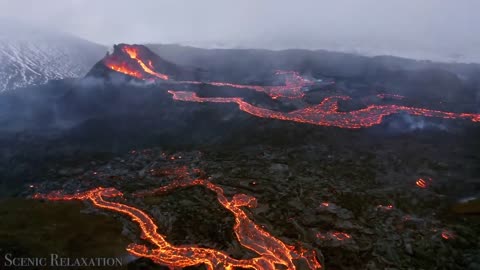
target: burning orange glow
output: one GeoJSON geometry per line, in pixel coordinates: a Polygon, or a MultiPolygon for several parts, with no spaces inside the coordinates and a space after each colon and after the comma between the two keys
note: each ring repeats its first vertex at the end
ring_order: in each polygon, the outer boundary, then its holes
{"type": "Polygon", "coordinates": [[[130,57],[131,59],[135,59],[145,72],[159,78],[159,79],[164,80],[168,80],[169,78],[167,75],[155,72],[153,69],[152,61],[148,59],[148,67],[144,62],[143,60],[139,58],[138,53],[138,48],[131,46],[124,46],[123,49],[130,57]]]}
{"type": "Polygon", "coordinates": [[[140,71],[130,68],[126,62],[118,62],[107,59],[105,59],[104,62],[106,66],[115,71],[134,77],[138,79],[146,79],[142,73],[140,71]]]}
{"type": "Polygon", "coordinates": [[[455,236],[452,232],[447,230],[443,230],[441,234],[442,238],[446,240],[453,239],[455,236]]]}
{"type": "Polygon", "coordinates": [[[329,232],[325,234],[323,233],[318,233],[317,232],[316,237],[322,240],[331,240],[333,239],[339,241],[343,241],[353,238],[348,233],[340,232],[329,232]]]}
{"type": "MultiPolygon", "coordinates": [[[[334,126],[342,128],[356,128],[369,127],[380,124],[385,116],[400,113],[405,113],[417,116],[433,117],[451,119],[465,119],[480,123],[480,114],[466,113],[458,113],[395,105],[370,105],[365,108],[348,112],[339,112],[338,107],[338,101],[351,99],[346,96],[335,96],[327,97],[319,104],[287,113],[261,108],[246,102],[240,97],[224,98],[217,97],[209,98],[198,97],[195,92],[177,91],[169,90],[175,100],[195,102],[237,103],[241,110],[258,117],[277,119],[324,126],[334,126]]],[[[177,81],[178,84],[192,84],[196,85],[203,84],[222,87],[229,87],[241,89],[250,89],[268,94],[273,99],[283,98],[300,99],[305,96],[304,88],[315,85],[315,83],[301,76],[297,71],[277,71],[276,75],[285,76],[285,85],[277,86],[265,86],[236,84],[227,82],[177,81]]],[[[123,60],[117,55],[111,55],[104,59],[105,65],[111,69],[139,79],[149,80],[151,79],[170,80],[168,75],[157,72],[151,59],[142,59],[139,46],[129,45],[122,45],[121,50],[127,57],[123,60]]],[[[376,96],[382,98],[404,99],[401,95],[383,93],[376,96]]]]}
{"type": "Polygon", "coordinates": [[[104,64],[111,69],[124,74],[140,79],[149,79],[145,74],[146,73],[155,77],[162,80],[167,80],[169,79],[168,75],[156,72],[151,60],[147,60],[147,62],[140,58],[139,55],[138,47],[127,45],[123,45],[121,50],[139,65],[141,69],[135,69],[134,65],[129,65],[127,62],[119,60],[115,57],[108,57],[104,59],[104,64]]]}
{"type": "MultiPolygon", "coordinates": [[[[276,99],[281,97],[288,98],[300,98],[304,96],[302,89],[307,86],[313,85],[314,83],[304,78],[294,71],[278,71],[274,74],[278,75],[285,76],[285,85],[277,86],[268,86],[248,85],[236,84],[225,82],[212,82],[190,81],[178,81],[178,83],[185,84],[204,84],[223,87],[230,87],[240,89],[251,89],[268,94],[271,98],[276,99]]],[[[118,72],[140,79],[149,79],[148,75],[152,75],[154,78],[162,80],[168,80],[170,79],[168,75],[156,72],[154,65],[151,59],[142,59],[140,56],[140,47],[133,45],[122,45],[121,50],[126,56],[135,61],[138,65],[137,67],[122,60],[118,55],[105,58],[104,62],[107,67],[118,72]]]]}
{"type": "Polygon", "coordinates": [[[267,94],[273,99],[283,98],[294,99],[302,98],[306,94],[303,92],[303,88],[314,85],[314,82],[300,76],[298,72],[290,71],[276,71],[275,74],[285,76],[285,85],[277,86],[270,86],[248,85],[236,84],[225,82],[211,82],[189,81],[181,81],[178,83],[191,84],[205,84],[215,86],[224,87],[228,87],[240,89],[250,89],[254,90],[258,92],[262,92],[267,94]]]}
{"type": "Polygon", "coordinates": [[[280,112],[258,107],[249,103],[238,97],[229,98],[217,97],[210,98],[204,97],[198,97],[195,92],[169,90],[168,92],[173,95],[174,100],[193,102],[235,103],[237,103],[241,110],[258,117],[284,120],[326,126],[332,126],[355,129],[356,128],[369,127],[380,124],[385,116],[403,112],[414,115],[452,119],[457,119],[457,118],[470,120],[476,122],[480,122],[480,114],[457,113],[440,111],[411,107],[392,105],[371,105],[363,109],[347,112],[338,112],[338,100],[349,100],[348,96],[336,96],[325,98],[320,104],[290,112],[280,112]]]}
{"type": "Polygon", "coordinates": [[[277,71],[276,75],[286,75],[285,85],[279,86],[265,86],[245,85],[235,84],[223,82],[213,82],[205,83],[215,86],[223,86],[242,89],[252,89],[259,92],[263,92],[269,95],[271,98],[276,99],[281,97],[286,98],[300,98],[304,96],[303,87],[314,85],[312,84],[314,83],[300,76],[298,72],[288,71],[277,71]]]}
{"type": "Polygon", "coordinates": [[[127,250],[134,255],[149,258],[156,263],[172,267],[184,267],[204,264],[209,270],[242,268],[262,270],[274,270],[278,266],[282,266],[288,269],[296,269],[294,260],[304,260],[310,269],[320,269],[321,265],[316,258],[315,252],[287,245],[263,229],[252,221],[241,207],[256,207],[256,198],[243,194],[236,194],[230,200],[225,196],[222,188],[204,179],[194,179],[187,177],[175,181],[170,184],[151,191],[136,193],[136,196],[141,196],[161,193],[182,187],[195,186],[202,186],[216,193],[219,203],[232,213],[235,218],[234,232],[242,246],[254,252],[260,256],[249,259],[235,259],[221,251],[189,245],[185,246],[174,246],[167,241],[164,235],[157,233],[158,228],[153,219],[141,210],[121,203],[107,201],[103,198],[119,197],[123,196],[121,192],[113,188],[98,188],[85,192],[72,195],[65,195],[60,192],[54,192],[47,195],[33,195],[37,199],[60,200],[89,200],[97,207],[114,211],[127,215],[140,226],[143,238],[152,243],[156,248],[151,249],[144,245],[134,244],[128,245],[127,250]]]}
{"type": "Polygon", "coordinates": [[[420,178],[416,181],[416,185],[419,187],[424,189],[428,187],[430,184],[432,180],[431,178],[427,177],[425,178],[420,178]]]}

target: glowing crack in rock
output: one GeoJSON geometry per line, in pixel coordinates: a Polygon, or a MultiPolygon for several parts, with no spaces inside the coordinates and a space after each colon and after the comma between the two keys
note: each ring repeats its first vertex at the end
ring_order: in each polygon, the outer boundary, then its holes
{"type": "Polygon", "coordinates": [[[316,237],[321,240],[326,241],[334,240],[339,241],[344,241],[352,239],[352,237],[350,234],[342,232],[334,232],[320,233],[320,232],[316,234],[316,237]]]}
{"type": "Polygon", "coordinates": [[[94,206],[127,215],[140,226],[143,238],[155,246],[152,250],[144,245],[132,244],[127,247],[127,251],[136,256],[149,258],[156,263],[169,266],[171,268],[204,265],[210,270],[217,269],[229,269],[242,268],[262,270],[274,270],[278,266],[282,266],[287,269],[296,269],[294,260],[304,260],[310,269],[318,269],[322,267],[317,259],[314,251],[287,245],[273,236],[251,220],[241,207],[256,207],[256,198],[243,194],[236,194],[230,200],[225,196],[222,188],[206,180],[189,178],[174,181],[170,184],[151,191],[137,193],[136,196],[141,196],[166,192],[178,188],[192,186],[202,186],[216,193],[219,203],[233,214],[235,218],[234,232],[241,245],[259,255],[258,257],[247,259],[234,259],[224,252],[214,249],[198,247],[193,245],[175,246],[169,243],[162,234],[157,233],[158,228],[151,217],[140,209],[120,203],[105,200],[105,198],[122,197],[123,193],[113,188],[98,188],[72,195],[65,195],[60,192],[53,192],[46,195],[36,194],[32,198],[52,200],[90,200],[94,206]]]}
{"type": "Polygon", "coordinates": [[[344,96],[336,96],[325,98],[320,104],[289,112],[285,112],[275,111],[259,107],[246,102],[241,98],[235,97],[231,98],[219,97],[200,97],[194,92],[169,90],[168,92],[173,95],[174,100],[190,102],[234,103],[238,104],[239,109],[252,115],[263,118],[269,118],[325,126],[331,126],[354,129],[356,128],[369,127],[380,124],[384,117],[398,113],[406,113],[418,116],[435,117],[449,119],[464,119],[476,122],[480,122],[480,114],[459,113],[447,112],[412,107],[393,105],[371,105],[365,108],[354,111],[344,112],[338,111],[338,100],[347,100],[351,98],[344,96]]]}

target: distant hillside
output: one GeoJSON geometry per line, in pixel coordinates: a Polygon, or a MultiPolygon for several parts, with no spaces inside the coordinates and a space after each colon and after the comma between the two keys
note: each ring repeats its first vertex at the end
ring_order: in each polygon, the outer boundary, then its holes
{"type": "Polygon", "coordinates": [[[2,26],[0,29],[0,92],[30,85],[36,85],[46,83],[48,80],[81,77],[85,75],[97,61],[105,55],[108,48],[64,33],[53,32],[17,24],[1,21],[2,26]]]}

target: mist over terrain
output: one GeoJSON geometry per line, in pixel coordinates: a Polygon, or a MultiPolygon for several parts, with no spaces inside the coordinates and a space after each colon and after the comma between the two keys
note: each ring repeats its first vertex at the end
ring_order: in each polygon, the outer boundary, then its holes
{"type": "Polygon", "coordinates": [[[478,31],[480,2],[474,0],[454,1],[390,1],[370,0],[358,1],[352,0],[326,1],[304,0],[295,2],[267,0],[227,1],[217,0],[195,1],[160,1],[148,0],[132,2],[127,0],[87,1],[69,1],[55,0],[43,1],[25,0],[13,1],[1,0],[0,5],[0,16],[54,30],[58,30],[76,35],[91,41],[107,45],[123,42],[130,43],[177,43],[208,47],[285,49],[290,48],[323,49],[373,55],[394,55],[419,59],[427,59],[441,61],[480,62],[480,35],[478,31]]]}
{"type": "Polygon", "coordinates": [[[105,55],[106,47],[97,44],[77,37],[71,34],[65,33],[0,18],[0,92],[33,85],[43,84],[55,79],[74,78],[83,77],[99,59],[105,55]]]}

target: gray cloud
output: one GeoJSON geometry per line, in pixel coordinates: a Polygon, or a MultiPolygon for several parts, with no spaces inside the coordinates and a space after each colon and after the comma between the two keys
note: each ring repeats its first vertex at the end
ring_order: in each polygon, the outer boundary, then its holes
{"type": "Polygon", "coordinates": [[[214,42],[222,42],[233,46],[278,48],[322,48],[366,52],[374,50],[373,54],[407,52],[413,56],[421,54],[428,58],[435,58],[434,54],[443,54],[447,57],[472,57],[479,54],[480,42],[479,18],[480,1],[474,0],[445,1],[435,0],[408,1],[392,0],[339,0],[331,1],[309,0],[286,1],[282,0],[189,0],[129,0],[0,0],[0,16],[71,33],[102,44],[109,44],[121,42],[138,43],[175,43],[210,44],[214,42]]]}

